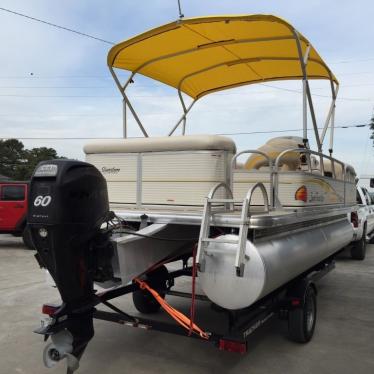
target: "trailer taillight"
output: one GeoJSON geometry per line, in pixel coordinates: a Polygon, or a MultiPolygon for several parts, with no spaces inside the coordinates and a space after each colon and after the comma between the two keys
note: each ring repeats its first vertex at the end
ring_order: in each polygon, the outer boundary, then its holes
{"type": "Polygon", "coordinates": [[[53,316],[57,311],[60,307],[59,305],[45,304],[43,304],[42,309],[42,314],[45,314],[49,316],[53,316]]]}
{"type": "Polygon", "coordinates": [[[304,185],[297,189],[297,191],[295,193],[295,200],[304,201],[302,202],[307,202],[308,196],[308,194],[306,186],[305,187],[304,185]]]}
{"type": "Polygon", "coordinates": [[[247,350],[247,343],[245,342],[232,341],[230,340],[220,339],[219,342],[219,350],[238,353],[244,354],[247,350]]]}
{"type": "Polygon", "coordinates": [[[353,227],[357,228],[359,224],[359,221],[357,212],[351,212],[351,222],[353,225],[353,227]]]}

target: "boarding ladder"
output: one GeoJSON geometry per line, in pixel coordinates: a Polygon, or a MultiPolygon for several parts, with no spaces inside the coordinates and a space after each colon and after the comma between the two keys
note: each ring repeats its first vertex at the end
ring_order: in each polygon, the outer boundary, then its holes
{"type": "MultiPolygon", "coordinates": [[[[214,186],[209,193],[205,201],[199,238],[196,259],[196,263],[200,272],[205,272],[205,256],[208,255],[207,249],[210,243],[221,243],[234,244],[237,246],[234,265],[237,277],[242,277],[244,273],[244,263],[247,238],[250,220],[250,209],[252,197],[256,189],[261,189],[264,202],[264,208],[265,212],[269,212],[269,208],[268,195],[264,184],[260,182],[257,183],[249,189],[243,201],[239,200],[234,200],[232,190],[227,184],[222,182],[214,186]],[[235,204],[241,204],[242,207],[239,228],[238,240],[232,240],[216,238],[210,238],[210,227],[213,221],[214,214],[221,213],[229,213],[235,211],[235,204]],[[222,199],[213,197],[220,188],[226,189],[226,198],[222,199]],[[225,208],[220,210],[213,210],[213,204],[220,204],[225,208]]],[[[214,249],[209,249],[209,256],[215,252],[214,249]]],[[[222,253],[222,251],[215,250],[217,253],[222,253]]]]}

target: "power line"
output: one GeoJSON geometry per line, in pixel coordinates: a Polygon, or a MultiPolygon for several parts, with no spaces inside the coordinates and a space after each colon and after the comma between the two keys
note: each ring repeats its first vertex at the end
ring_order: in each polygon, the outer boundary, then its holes
{"type": "MultiPolygon", "coordinates": [[[[118,98],[118,95],[49,95],[36,95],[14,94],[0,94],[0,97],[17,97],[28,98],[26,97],[35,98],[80,98],[78,97],[87,98],[118,98]]],[[[13,88],[28,89],[61,89],[72,88],[89,89],[96,88],[94,89],[111,88],[104,86],[36,86],[32,87],[22,86],[17,86],[13,87],[0,87],[0,89],[9,89],[13,88]]],[[[294,93],[301,94],[302,92],[301,90],[282,87],[275,86],[269,84],[261,83],[262,86],[277,90],[294,93]]],[[[369,102],[374,101],[374,99],[368,98],[360,98],[338,97],[338,100],[351,101],[362,101],[369,102]]],[[[216,93],[216,96],[243,95],[243,93],[237,92],[228,92],[222,93],[216,93]]],[[[313,93],[313,96],[318,97],[331,99],[331,95],[326,95],[313,93]]],[[[145,98],[149,97],[153,99],[154,95],[132,95],[132,97],[145,98]]],[[[163,94],[157,97],[175,97],[172,94],[168,95],[163,94]]],[[[348,85],[347,87],[357,86],[358,87],[365,85],[348,85]]],[[[266,90],[261,92],[256,92],[256,94],[262,93],[268,93],[266,90]]],[[[370,86],[374,84],[367,84],[364,86],[370,86]]],[[[142,87],[148,87],[147,85],[142,87]]]]}
{"type": "Polygon", "coordinates": [[[342,60],[341,61],[329,62],[332,64],[337,64],[354,63],[365,62],[370,61],[374,61],[374,58],[370,57],[371,58],[358,59],[342,60]]]}
{"type": "MultiPolygon", "coordinates": [[[[108,75],[70,75],[58,76],[60,75],[52,76],[41,76],[31,75],[27,75],[25,76],[0,76],[0,79],[106,79],[111,80],[111,77],[108,75]]],[[[365,75],[369,74],[370,75],[374,74],[374,71],[363,71],[365,72],[337,73],[338,76],[361,75],[365,75]]]]}
{"type": "Polygon", "coordinates": [[[51,79],[109,79],[113,79],[108,75],[99,75],[101,76],[95,75],[87,75],[77,76],[73,75],[71,76],[67,75],[63,76],[44,76],[28,75],[26,76],[0,76],[0,79],[51,79]]]}
{"type": "MultiPolygon", "coordinates": [[[[110,95],[112,96],[104,95],[54,95],[32,95],[12,94],[0,94],[0,97],[9,97],[30,98],[119,98],[119,96],[117,95],[110,95]]],[[[153,96],[145,96],[148,97],[155,97],[153,96]]],[[[144,96],[140,96],[138,97],[142,97],[144,96]]]]}
{"type": "MultiPolygon", "coordinates": [[[[120,137],[15,137],[4,137],[0,136],[0,139],[6,140],[10,139],[31,140],[107,140],[124,139],[120,137]]],[[[299,129],[283,129],[281,130],[258,131],[250,132],[245,132],[223,133],[218,133],[215,135],[236,136],[246,135],[261,134],[277,133],[294,132],[299,132],[303,130],[299,129]]],[[[360,128],[367,127],[370,125],[368,124],[360,124],[358,125],[336,126],[335,125],[335,129],[360,128]]],[[[308,129],[308,131],[313,131],[313,129],[308,129]]],[[[321,126],[317,129],[323,129],[321,126]]]]}
{"type": "MultiPolygon", "coordinates": [[[[285,88],[271,85],[262,83],[260,85],[283,91],[296,93],[301,94],[302,92],[301,90],[285,88]]],[[[337,100],[354,101],[367,101],[369,102],[374,101],[373,99],[367,98],[368,99],[362,98],[351,98],[339,97],[338,95],[337,100]]],[[[327,98],[331,99],[331,95],[327,95],[317,94],[313,93],[312,96],[327,98]]]]}
{"type": "Polygon", "coordinates": [[[106,89],[111,88],[109,89],[114,89],[114,86],[110,85],[112,86],[0,86],[0,89],[106,89]]]}
{"type": "MultiPolygon", "coordinates": [[[[75,33],[75,34],[89,38],[112,45],[115,45],[115,43],[80,31],[72,29],[68,27],[63,26],[47,21],[28,15],[5,8],[1,7],[0,6],[0,10],[28,19],[45,24],[49,26],[64,30],[70,32],[75,33]]],[[[372,61],[374,60],[374,58],[370,58],[360,59],[343,60],[339,61],[331,62],[331,64],[339,64],[352,63],[372,61]]],[[[177,0],[179,17],[180,19],[184,17],[184,14],[182,13],[181,2],[180,0],[177,0]]]]}
{"type": "Polygon", "coordinates": [[[46,21],[37,18],[21,13],[8,9],[1,7],[0,6],[0,10],[16,15],[35,21],[60,29],[67,31],[89,38],[112,45],[116,44],[115,43],[87,34],[67,27],[59,25],[46,21]]]}
{"type": "MultiPolygon", "coordinates": [[[[284,130],[277,130],[265,131],[245,132],[225,133],[221,133],[216,135],[236,136],[245,135],[262,134],[275,133],[296,132],[300,132],[303,130],[301,129],[286,129],[284,130]]],[[[365,125],[338,126],[334,126],[335,129],[359,128],[370,126],[367,124],[363,124],[365,125]]],[[[309,129],[306,131],[314,131],[313,129],[309,129]]],[[[318,127],[319,130],[323,129],[323,127],[318,127]]]]}
{"type": "Polygon", "coordinates": [[[65,113],[67,114],[59,113],[47,113],[39,114],[35,113],[23,114],[19,114],[15,113],[13,114],[0,114],[0,117],[41,117],[39,118],[48,117],[118,117],[122,115],[122,113],[114,114],[116,113],[100,114],[102,113],[96,114],[75,114],[65,113]]]}
{"type": "Polygon", "coordinates": [[[374,71],[367,71],[365,72],[360,72],[344,73],[340,73],[336,75],[338,76],[343,76],[360,75],[370,75],[374,74],[374,71]]]}
{"type": "MultiPolygon", "coordinates": [[[[0,94],[0,97],[7,97],[30,98],[117,98],[118,100],[119,96],[117,95],[36,95],[14,94],[0,94]]],[[[374,99],[370,98],[358,98],[342,97],[338,97],[337,100],[349,101],[372,102],[374,101],[374,99]]],[[[132,95],[133,98],[153,98],[157,97],[158,99],[162,98],[166,98],[175,97],[175,95],[161,95],[157,96],[153,95],[132,95]]],[[[293,89],[290,89],[263,84],[261,85],[279,90],[289,92],[301,94],[301,91],[293,89]]],[[[217,96],[244,95],[241,93],[226,92],[228,93],[221,93],[215,95],[217,96]]],[[[331,96],[327,95],[317,94],[313,94],[313,96],[331,99],[331,96]]]]}
{"type": "MultiPolygon", "coordinates": [[[[114,89],[113,85],[98,86],[94,86],[89,86],[0,86],[0,89],[110,89],[114,89]]],[[[363,87],[374,86],[374,83],[366,83],[362,84],[358,84],[340,85],[340,88],[355,87],[363,87]]],[[[142,85],[136,85],[136,88],[144,88],[155,87],[155,85],[146,85],[140,84],[142,85]]],[[[276,87],[271,85],[266,86],[273,89],[281,89],[288,90],[292,92],[291,89],[283,88],[276,87]]],[[[330,87],[313,87],[313,90],[317,90],[330,89],[330,87]]],[[[272,91],[263,91],[253,92],[250,93],[268,93],[272,91]]],[[[294,90],[297,91],[298,93],[301,91],[294,90]]],[[[239,92],[234,94],[240,94],[239,92]]],[[[223,95],[222,94],[217,95],[223,95]]]]}
{"type": "MultiPolygon", "coordinates": [[[[0,7],[0,10],[38,22],[60,29],[77,34],[78,35],[93,39],[107,44],[114,45],[115,43],[106,40],[98,37],[94,36],[63,26],[21,13],[11,10],[6,8],[0,7]]],[[[262,84],[265,86],[275,89],[291,92],[301,93],[301,91],[273,86],[272,85],[262,84]]],[[[335,64],[341,63],[345,63],[365,61],[369,61],[374,60],[374,58],[366,58],[368,59],[356,60],[345,60],[334,62],[335,64]]],[[[372,99],[354,98],[346,98],[340,97],[339,100],[358,101],[373,101],[372,99]]],[[[31,96],[34,97],[43,97],[41,98],[50,97],[104,97],[102,96],[31,96]]],[[[184,17],[181,8],[180,0],[178,0],[179,17],[182,18],[184,17]]],[[[6,96],[13,97],[32,97],[25,95],[0,95],[2,97],[6,96]]],[[[324,97],[331,98],[328,95],[314,94],[314,96],[320,97],[324,97]]],[[[8,79],[4,78],[0,77],[0,79],[8,79]]]]}
{"type": "MultiPolygon", "coordinates": [[[[368,131],[367,142],[366,140],[364,151],[361,165],[361,169],[365,171],[363,172],[366,173],[368,161],[367,153],[368,147],[368,145],[371,139],[370,135],[371,131],[370,127],[371,125],[372,124],[368,124],[368,131]]],[[[374,115],[374,105],[373,107],[371,119],[374,115]]]]}

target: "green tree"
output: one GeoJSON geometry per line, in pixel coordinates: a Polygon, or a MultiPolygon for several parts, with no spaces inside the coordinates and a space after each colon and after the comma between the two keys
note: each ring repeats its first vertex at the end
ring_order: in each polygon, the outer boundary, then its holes
{"type": "Polygon", "coordinates": [[[24,156],[24,147],[22,143],[15,139],[4,140],[0,140],[0,174],[7,176],[12,178],[15,174],[19,165],[22,161],[24,156]]]}
{"type": "Polygon", "coordinates": [[[37,164],[41,161],[62,158],[57,153],[55,149],[46,147],[32,148],[31,150],[25,149],[23,143],[15,139],[10,139],[8,140],[0,140],[0,174],[16,180],[28,180],[31,176],[37,164]]]}

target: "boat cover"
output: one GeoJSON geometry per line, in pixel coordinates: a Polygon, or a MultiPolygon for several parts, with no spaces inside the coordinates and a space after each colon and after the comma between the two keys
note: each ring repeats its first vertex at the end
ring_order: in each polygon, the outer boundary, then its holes
{"type": "Polygon", "coordinates": [[[306,38],[298,32],[286,21],[272,15],[225,15],[197,18],[181,19],[146,32],[116,45],[109,52],[107,62],[110,67],[118,68],[141,74],[176,88],[195,99],[212,92],[248,84],[277,80],[303,79],[297,40],[300,39],[302,57],[310,46],[308,62],[306,68],[308,79],[327,79],[339,84],[336,78],[306,38]]]}

